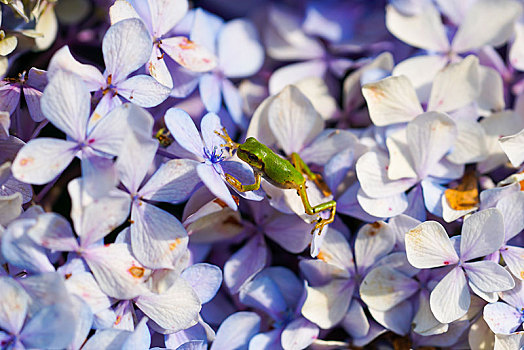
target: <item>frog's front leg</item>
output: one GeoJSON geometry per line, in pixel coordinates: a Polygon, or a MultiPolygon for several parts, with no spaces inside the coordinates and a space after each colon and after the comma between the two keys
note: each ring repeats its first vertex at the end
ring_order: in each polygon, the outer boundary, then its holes
{"type": "Polygon", "coordinates": [[[225,127],[222,128],[222,133],[219,132],[215,130],[215,133],[223,139],[226,143],[219,146],[223,147],[227,147],[231,156],[233,155],[233,150],[237,149],[239,145],[239,144],[233,141],[228,134],[228,133],[225,127]]]}
{"type": "Polygon", "coordinates": [[[311,205],[308,198],[305,184],[299,186],[297,190],[298,195],[300,196],[305,209],[305,212],[309,215],[313,215],[329,209],[330,211],[330,217],[327,219],[319,218],[315,226],[311,232],[313,234],[318,228],[318,234],[320,234],[324,226],[329,224],[333,222],[335,217],[336,209],[336,202],[333,200],[317,205],[313,207],[311,205]]]}
{"type": "Polygon", "coordinates": [[[261,184],[261,174],[257,172],[254,172],[255,179],[255,183],[247,185],[243,185],[240,181],[231,175],[229,174],[225,174],[225,177],[226,181],[236,189],[241,192],[254,191],[259,189],[261,184]]]}
{"type": "Polygon", "coordinates": [[[331,191],[324,180],[321,174],[315,173],[311,171],[307,165],[297,153],[293,152],[291,156],[292,163],[297,170],[304,174],[306,174],[309,179],[314,182],[326,197],[332,194],[331,191]]]}

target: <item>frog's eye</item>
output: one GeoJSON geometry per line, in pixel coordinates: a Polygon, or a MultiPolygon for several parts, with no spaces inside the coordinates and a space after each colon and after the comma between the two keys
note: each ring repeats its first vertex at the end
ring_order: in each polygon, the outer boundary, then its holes
{"type": "Polygon", "coordinates": [[[248,154],[248,159],[251,161],[256,163],[260,161],[259,160],[257,156],[252,154],[248,154]]]}

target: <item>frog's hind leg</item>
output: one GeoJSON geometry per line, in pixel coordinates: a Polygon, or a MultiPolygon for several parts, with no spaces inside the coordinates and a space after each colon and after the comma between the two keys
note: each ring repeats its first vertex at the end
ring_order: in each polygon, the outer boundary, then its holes
{"type": "Polygon", "coordinates": [[[223,147],[227,147],[231,156],[233,155],[233,151],[238,148],[239,144],[233,141],[229,135],[225,127],[222,128],[222,133],[219,133],[221,132],[215,130],[215,133],[223,139],[226,143],[219,146],[223,147]]]}
{"type": "Polygon", "coordinates": [[[312,172],[305,162],[301,158],[297,153],[293,152],[291,156],[291,160],[295,168],[300,172],[307,175],[308,178],[316,184],[318,188],[322,191],[323,195],[326,197],[332,194],[331,190],[329,188],[323,178],[321,174],[312,172]]]}
{"type": "Polygon", "coordinates": [[[259,189],[261,184],[261,174],[257,172],[254,173],[255,177],[255,183],[247,185],[242,184],[238,179],[229,174],[225,174],[225,178],[228,183],[239,191],[241,192],[254,191],[259,189]]]}
{"type": "Polygon", "coordinates": [[[320,234],[324,226],[329,224],[333,222],[335,217],[336,209],[336,202],[333,200],[317,205],[313,207],[311,205],[308,198],[305,185],[301,185],[297,190],[298,195],[300,196],[305,209],[305,212],[309,215],[314,215],[321,212],[325,210],[330,210],[330,217],[327,219],[319,218],[315,225],[314,229],[310,232],[313,234],[318,228],[318,234],[320,234]]]}

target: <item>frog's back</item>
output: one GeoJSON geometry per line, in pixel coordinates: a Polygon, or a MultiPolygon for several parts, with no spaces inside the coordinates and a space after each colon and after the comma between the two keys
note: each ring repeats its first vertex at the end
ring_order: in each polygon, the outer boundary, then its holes
{"type": "Polygon", "coordinates": [[[288,160],[281,157],[268,148],[268,151],[275,155],[271,157],[266,157],[265,161],[265,165],[262,170],[262,174],[264,178],[273,185],[280,188],[289,189],[295,189],[306,182],[303,176],[288,160]]]}

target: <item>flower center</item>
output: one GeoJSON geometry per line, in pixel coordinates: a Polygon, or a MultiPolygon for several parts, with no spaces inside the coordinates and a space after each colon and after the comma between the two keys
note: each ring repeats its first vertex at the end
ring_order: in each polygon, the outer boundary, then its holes
{"type": "Polygon", "coordinates": [[[203,149],[206,157],[211,163],[216,164],[214,163],[219,163],[225,159],[225,158],[223,155],[223,151],[224,150],[220,149],[220,154],[218,154],[218,147],[216,146],[214,146],[212,152],[208,152],[210,151],[205,147],[203,149]]]}

